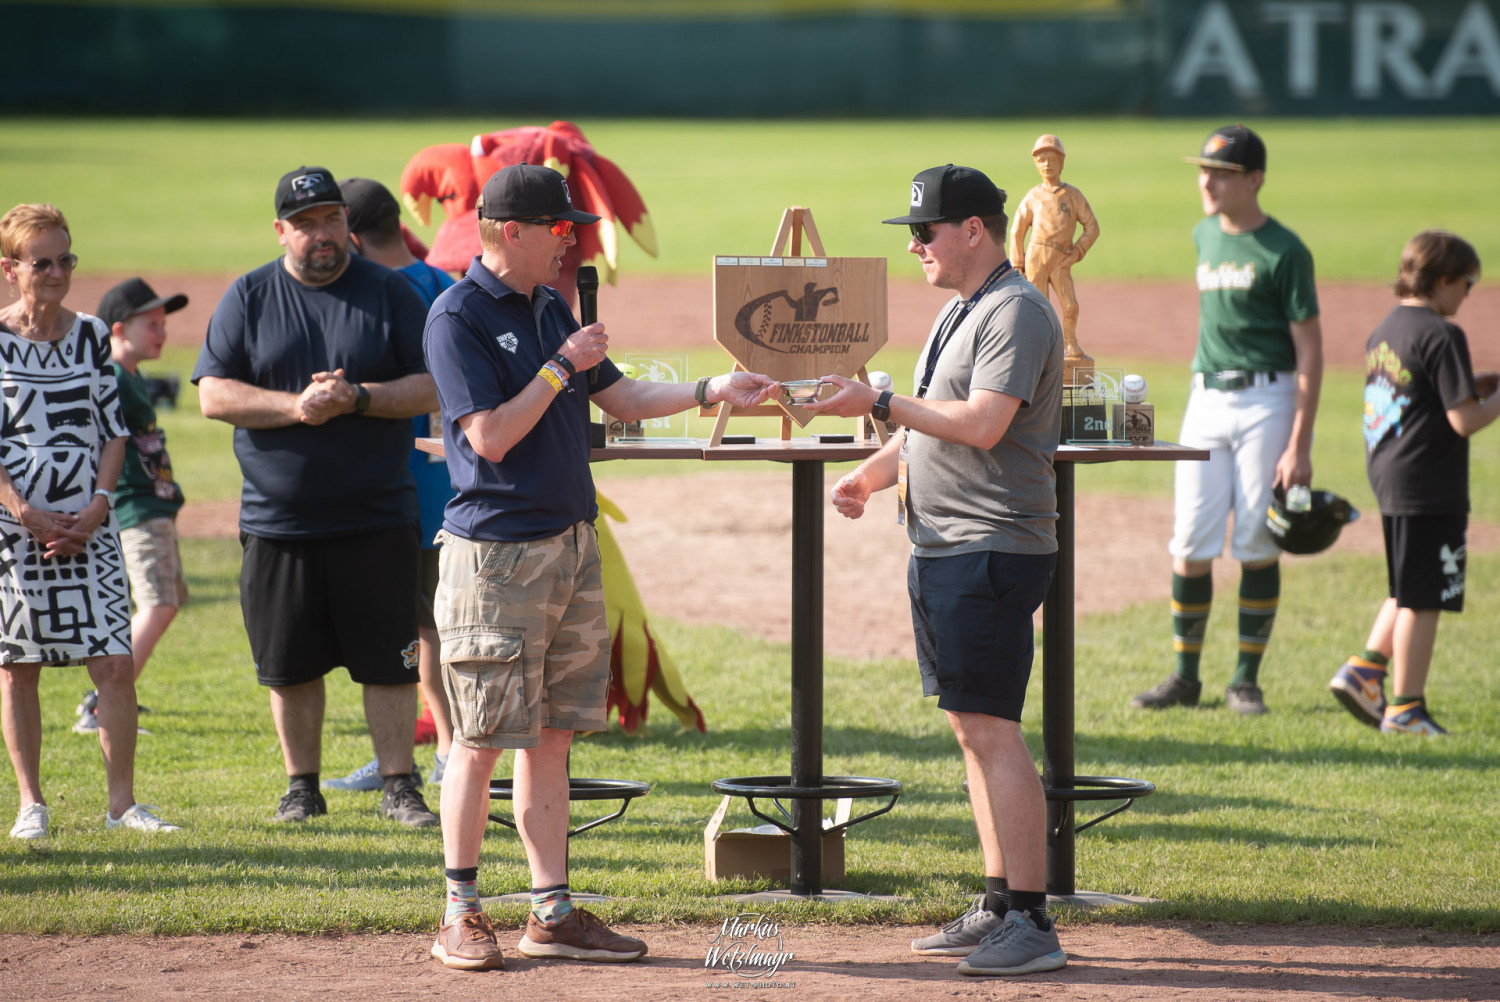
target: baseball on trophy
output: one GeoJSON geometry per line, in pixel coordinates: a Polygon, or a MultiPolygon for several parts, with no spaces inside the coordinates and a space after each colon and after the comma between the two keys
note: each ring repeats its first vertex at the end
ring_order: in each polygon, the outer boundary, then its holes
{"type": "Polygon", "coordinates": [[[1148,385],[1144,377],[1138,374],[1128,374],[1121,380],[1120,387],[1123,400],[1127,403],[1142,403],[1146,400],[1148,385]]]}

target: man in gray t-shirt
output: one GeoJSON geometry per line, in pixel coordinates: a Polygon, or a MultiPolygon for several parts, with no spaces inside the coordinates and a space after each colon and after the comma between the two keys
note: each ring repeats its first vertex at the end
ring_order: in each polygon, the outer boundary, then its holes
{"type": "Polygon", "coordinates": [[[964,753],[969,790],[985,864],[985,893],[968,912],[938,932],[911,943],[916,953],[964,957],[957,968],[962,974],[1018,974],[1057,969],[1067,962],[1045,908],[1045,795],[1019,726],[1032,660],[1032,616],[1045,595],[1056,562],[1054,453],[1058,444],[1064,348],[1060,322],[1046,297],[1012,267],[1005,253],[1005,195],[980,171],[949,165],[920,172],[911,184],[911,213],[885,222],[911,226],[910,252],[918,256],[930,284],[959,293],[940,313],[916,368],[914,396],[896,396],[835,375],[822,377],[840,387],[835,395],[806,409],[845,417],[869,414],[877,421],[894,420],[906,429],[834,486],[833,505],[845,517],[860,518],[872,492],[896,486],[898,515],[913,541],[908,587],[924,694],[937,696],[964,753]]]}

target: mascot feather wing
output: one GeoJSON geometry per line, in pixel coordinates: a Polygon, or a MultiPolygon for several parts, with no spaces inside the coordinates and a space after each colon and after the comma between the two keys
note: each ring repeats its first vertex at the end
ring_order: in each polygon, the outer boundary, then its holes
{"type": "Polygon", "coordinates": [[[631,734],[646,721],[649,708],[647,693],[651,692],[686,726],[705,732],[706,726],[702,713],[690,696],[676,666],[651,634],[643,603],[607,519],[622,522],[626,520],[622,511],[604,495],[595,491],[601,517],[597,522],[606,610],[612,641],[608,709],[617,713],[622,728],[631,734]]]}

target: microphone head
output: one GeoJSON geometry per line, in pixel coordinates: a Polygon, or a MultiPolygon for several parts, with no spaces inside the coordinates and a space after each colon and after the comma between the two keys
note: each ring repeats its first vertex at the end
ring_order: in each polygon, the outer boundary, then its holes
{"type": "Polygon", "coordinates": [[[596,266],[584,265],[577,268],[576,279],[576,285],[580,293],[587,292],[597,292],[599,285],[598,272],[596,266]]]}

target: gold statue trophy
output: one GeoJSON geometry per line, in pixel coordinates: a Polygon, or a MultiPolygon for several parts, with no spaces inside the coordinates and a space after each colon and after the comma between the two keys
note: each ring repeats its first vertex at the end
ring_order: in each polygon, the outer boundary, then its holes
{"type": "Polygon", "coordinates": [[[1009,257],[1044,295],[1053,290],[1060,305],[1065,346],[1064,384],[1077,386],[1079,374],[1086,378],[1095,361],[1079,347],[1076,331],[1079,309],[1071,273],[1072,266],[1081,260],[1099,236],[1099,225],[1085,196],[1075,187],[1060,181],[1066,153],[1061,140],[1054,134],[1042,134],[1033,145],[1032,157],[1043,182],[1030,189],[1018,205],[1009,238],[1009,257]],[[1028,229],[1031,233],[1029,244],[1025,243],[1028,229]],[[1083,233],[1074,239],[1079,226],[1083,233]]]}

